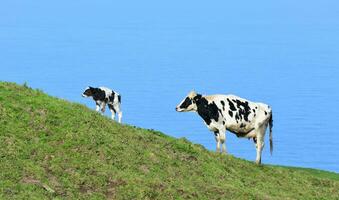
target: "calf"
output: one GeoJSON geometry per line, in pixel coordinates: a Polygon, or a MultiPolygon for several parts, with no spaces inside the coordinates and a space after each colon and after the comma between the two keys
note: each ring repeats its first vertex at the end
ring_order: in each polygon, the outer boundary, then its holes
{"type": "Polygon", "coordinates": [[[220,152],[220,144],[222,144],[222,152],[226,153],[226,147],[225,142],[226,138],[225,134],[226,130],[230,131],[239,137],[252,138],[256,146],[257,153],[256,158],[256,163],[261,164],[261,156],[264,145],[264,136],[268,125],[270,128],[270,151],[272,155],[273,148],[272,127],[273,127],[272,110],[268,105],[261,103],[255,103],[233,95],[219,95],[203,96],[192,91],[187,96],[176,108],[176,111],[181,112],[197,112],[203,119],[209,130],[214,132],[215,137],[217,144],[217,152],[220,152]]]}
{"type": "Polygon", "coordinates": [[[100,111],[104,114],[106,105],[107,104],[112,114],[112,119],[114,120],[115,119],[115,115],[117,112],[118,116],[118,120],[120,124],[121,123],[122,113],[120,108],[121,104],[121,96],[116,92],[108,88],[104,87],[95,88],[91,87],[87,87],[81,96],[86,97],[92,97],[95,102],[96,102],[96,111],[102,110],[100,111]]]}

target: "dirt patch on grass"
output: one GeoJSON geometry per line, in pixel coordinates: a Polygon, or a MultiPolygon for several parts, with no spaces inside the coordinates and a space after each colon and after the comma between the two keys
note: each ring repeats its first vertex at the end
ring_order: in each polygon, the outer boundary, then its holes
{"type": "Polygon", "coordinates": [[[21,181],[22,183],[29,184],[37,185],[37,186],[41,187],[47,191],[51,193],[55,193],[55,190],[54,190],[46,184],[43,183],[39,180],[32,177],[24,177],[21,181]]]}
{"type": "Polygon", "coordinates": [[[115,199],[116,195],[116,191],[119,186],[126,185],[126,181],[125,181],[121,179],[112,179],[110,178],[108,182],[107,188],[105,194],[105,195],[107,199],[115,199]]]}

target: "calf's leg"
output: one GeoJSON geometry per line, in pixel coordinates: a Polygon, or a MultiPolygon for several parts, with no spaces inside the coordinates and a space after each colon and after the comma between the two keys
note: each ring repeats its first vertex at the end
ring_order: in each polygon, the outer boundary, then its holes
{"type": "Polygon", "coordinates": [[[108,104],[108,106],[111,112],[111,116],[112,120],[115,120],[116,110],[114,108],[112,104],[108,104]]]}
{"type": "Polygon", "coordinates": [[[122,117],[122,112],[120,108],[120,104],[116,105],[115,104],[115,109],[118,114],[118,122],[121,123],[122,117]]]}
{"type": "Polygon", "coordinates": [[[96,111],[99,112],[100,108],[100,104],[98,103],[96,103],[96,111]]]}
{"type": "Polygon", "coordinates": [[[121,123],[122,116],[122,112],[120,110],[118,113],[118,122],[121,123]]]}
{"type": "Polygon", "coordinates": [[[106,103],[104,102],[103,101],[100,105],[101,109],[101,113],[104,114],[106,106],[106,103]]]}

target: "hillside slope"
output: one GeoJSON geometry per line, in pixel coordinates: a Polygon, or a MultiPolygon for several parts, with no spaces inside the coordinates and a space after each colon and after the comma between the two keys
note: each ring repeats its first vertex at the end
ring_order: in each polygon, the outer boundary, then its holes
{"type": "Polygon", "coordinates": [[[61,199],[209,199],[339,199],[339,174],[309,169],[290,168],[275,166],[257,166],[251,162],[229,156],[221,155],[209,151],[199,145],[195,145],[184,139],[176,139],[152,130],[147,130],[126,125],[120,125],[80,104],[72,103],[49,96],[40,91],[10,83],[0,82],[0,199],[48,199],[52,198],[61,199]]]}

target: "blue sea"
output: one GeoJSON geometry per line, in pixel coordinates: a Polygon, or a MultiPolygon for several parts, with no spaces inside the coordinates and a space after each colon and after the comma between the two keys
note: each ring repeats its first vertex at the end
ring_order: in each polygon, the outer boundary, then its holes
{"type": "MultiPolygon", "coordinates": [[[[21,83],[27,82],[29,86],[41,89],[51,95],[86,105],[94,110],[95,106],[93,101],[81,97],[82,90],[88,86],[107,86],[122,94],[123,123],[159,130],[177,138],[184,137],[195,143],[203,145],[211,151],[215,151],[215,140],[198,115],[193,113],[176,113],[175,107],[189,91],[194,90],[202,94],[234,94],[250,100],[269,104],[273,108],[274,122],[273,132],[274,148],[273,156],[269,156],[268,136],[263,156],[263,163],[313,168],[339,172],[339,8],[339,1],[324,0],[320,1],[255,1],[235,2],[215,1],[211,2],[201,1],[123,1],[47,1],[40,0],[30,1],[11,0],[1,3],[0,12],[0,80],[21,83]]],[[[226,142],[229,154],[252,161],[255,161],[255,148],[252,141],[239,138],[228,132],[226,142]]]]}

